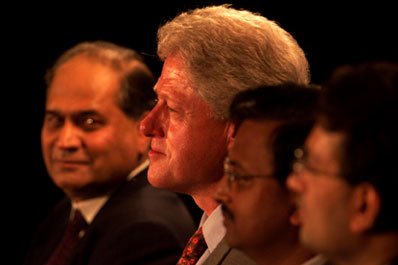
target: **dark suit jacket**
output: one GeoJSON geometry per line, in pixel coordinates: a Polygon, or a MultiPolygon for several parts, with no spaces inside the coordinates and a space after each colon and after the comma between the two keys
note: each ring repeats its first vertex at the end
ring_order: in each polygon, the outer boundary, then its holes
{"type": "MultiPolygon", "coordinates": [[[[186,207],[175,193],[154,188],[147,181],[145,170],[130,181],[126,182],[113,192],[109,199],[101,209],[87,229],[71,258],[69,265],[114,265],[145,264],[158,265],[176,264],[186,243],[195,230],[195,225],[186,207]]],[[[55,208],[39,228],[36,234],[26,257],[25,265],[43,265],[59,242],[66,227],[71,208],[70,199],[64,199],[55,208]]]]}
{"type": "Polygon", "coordinates": [[[203,264],[204,265],[255,265],[257,264],[240,251],[232,248],[228,246],[224,237],[223,239],[217,246],[203,264]]]}

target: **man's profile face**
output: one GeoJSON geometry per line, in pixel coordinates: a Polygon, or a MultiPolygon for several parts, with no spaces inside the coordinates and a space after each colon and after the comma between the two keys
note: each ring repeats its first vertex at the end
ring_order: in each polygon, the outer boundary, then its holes
{"type": "Polygon", "coordinates": [[[248,254],[259,251],[284,240],[292,241],[292,238],[286,238],[285,233],[291,233],[292,228],[289,222],[289,217],[293,210],[294,206],[286,188],[273,175],[273,159],[272,142],[274,129],[279,126],[279,122],[250,120],[245,120],[238,129],[234,144],[229,152],[225,167],[225,179],[234,175],[234,179],[218,190],[216,198],[223,203],[224,223],[227,230],[226,238],[229,245],[240,249],[248,254]]]}
{"type": "Polygon", "coordinates": [[[345,249],[345,244],[349,244],[349,223],[351,196],[351,187],[340,175],[340,161],[341,155],[339,151],[342,147],[343,139],[343,134],[336,132],[329,132],[320,125],[316,125],[312,130],[306,142],[304,149],[304,155],[300,171],[291,174],[287,181],[287,185],[296,195],[298,210],[300,218],[300,238],[303,243],[315,251],[323,253],[329,253],[337,248],[345,249]]]}
{"type": "Polygon", "coordinates": [[[191,88],[186,70],[179,56],[169,56],[165,61],[161,75],[155,87],[158,98],[157,104],[141,123],[141,131],[147,136],[152,137],[149,154],[150,164],[148,175],[149,182],[156,187],[164,188],[193,195],[195,193],[207,188],[209,184],[222,179],[222,163],[227,151],[227,123],[214,118],[209,105],[191,88]]]}
{"type": "Polygon", "coordinates": [[[43,156],[48,172],[55,184],[71,197],[77,200],[100,195],[113,188],[115,184],[126,178],[129,173],[137,164],[138,155],[146,145],[139,135],[138,122],[130,119],[122,112],[116,104],[116,94],[119,89],[119,74],[105,65],[78,55],[59,67],[50,86],[45,108],[45,116],[41,135],[43,156]]]}

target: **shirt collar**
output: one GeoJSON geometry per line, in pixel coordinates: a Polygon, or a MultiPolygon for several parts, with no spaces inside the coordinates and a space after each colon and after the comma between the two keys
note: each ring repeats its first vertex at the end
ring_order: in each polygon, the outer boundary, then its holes
{"type": "MultiPolygon", "coordinates": [[[[103,206],[107,201],[109,199],[110,195],[106,195],[104,196],[98,197],[85,200],[77,202],[72,202],[72,209],[79,209],[85,219],[85,221],[89,224],[92,222],[96,215],[103,206]]],[[[147,159],[133,170],[131,172],[128,176],[127,179],[128,181],[132,179],[144,170],[149,164],[149,160],[147,159]]]]}
{"type": "Polygon", "coordinates": [[[89,224],[91,223],[98,212],[106,202],[108,200],[109,196],[110,195],[105,195],[107,196],[103,196],[85,200],[84,201],[72,202],[72,208],[80,210],[86,222],[89,224]]]}
{"type": "Polygon", "coordinates": [[[140,173],[146,168],[149,166],[149,159],[146,159],[145,161],[138,166],[133,170],[132,171],[127,178],[128,181],[132,179],[140,173]]]}
{"type": "Polygon", "coordinates": [[[316,255],[301,265],[322,265],[327,264],[327,262],[326,258],[320,255],[316,255]]]}
{"type": "Polygon", "coordinates": [[[204,239],[205,239],[209,251],[212,252],[222,240],[226,233],[226,229],[223,224],[223,217],[221,208],[221,204],[208,216],[205,214],[203,214],[200,224],[201,227],[202,225],[204,239]]]}

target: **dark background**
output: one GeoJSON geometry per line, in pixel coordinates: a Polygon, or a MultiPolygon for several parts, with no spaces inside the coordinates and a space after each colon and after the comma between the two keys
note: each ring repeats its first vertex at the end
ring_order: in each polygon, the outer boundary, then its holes
{"type": "MultiPolygon", "coordinates": [[[[40,6],[36,4],[15,4],[11,7],[4,7],[1,20],[2,54],[3,98],[2,125],[4,153],[3,189],[5,197],[2,218],[10,220],[4,230],[7,236],[10,259],[9,264],[20,264],[28,242],[35,228],[61,196],[61,192],[55,188],[47,177],[41,156],[40,145],[40,130],[42,119],[45,87],[43,77],[45,71],[63,51],[81,41],[90,40],[105,40],[129,47],[146,54],[145,58],[157,77],[160,73],[161,65],[155,56],[155,38],[157,27],[172,18],[181,11],[210,4],[221,4],[225,1],[192,1],[188,3],[164,2],[159,3],[149,0],[141,3],[120,3],[113,1],[101,4],[95,3],[61,2],[40,6]]],[[[293,35],[306,53],[310,64],[313,83],[322,83],[334,67],[343,64],[386,59],[397,61],[397,20],[394,13],[395,8],[380,1],[357,5],[336,2],[313,4],[302,2],[295,4],[282,1],[277,3],[265,1],[229,1],[235,8],[243,8],[260,13],[270,19],[275,20],[285,29],[293,35]]]]}

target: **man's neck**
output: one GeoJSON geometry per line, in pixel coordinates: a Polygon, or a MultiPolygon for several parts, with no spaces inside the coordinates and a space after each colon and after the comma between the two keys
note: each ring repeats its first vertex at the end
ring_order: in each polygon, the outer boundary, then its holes
{"type": "Polygon", "coordinates": [[[347,253],[343,256],[335,259],[331,256],[330,259],[334,264],[339,265],[385,265],[390,263],[390,262],[398,257],[398,233],[383,233],[385,234],[372,235],[363,240],[362,239],[363,243],[355,249],[355,253],[347,253]]]}
{"type": "Polygon", "coordinates": [[[196,191],[191,194],[190,194],[194,200],[197,206],[204,211],[204,213],[208,216],[216,209],[219,204],[219,203],[214,200],[214,195],[217,189],[220,182],[216,182],[211,185],[208,186],[204,189],[202,189],[198,191],[196,191]]]}
{"type": "Polygon", "coordinates": [[[299,265],[304,263],[310,259],[315,255],[299,243],[297,238],[293,234],[290,240],[288,235],[284,241],[281,237],[275,242],[269,242],[262,247],[255,250],[254,249],[243,251],[256,262],[260,265],[276,264],[281,265],[299,265]]]}

